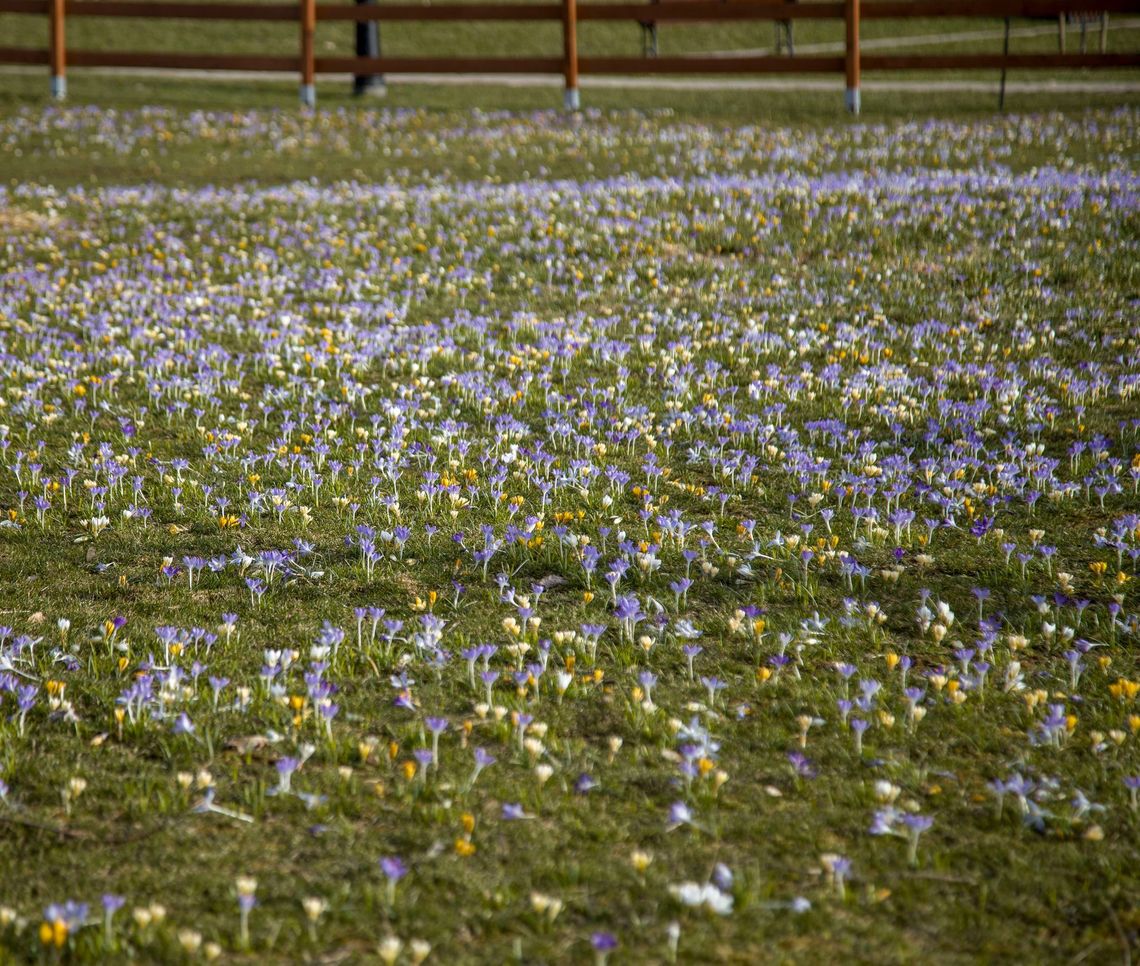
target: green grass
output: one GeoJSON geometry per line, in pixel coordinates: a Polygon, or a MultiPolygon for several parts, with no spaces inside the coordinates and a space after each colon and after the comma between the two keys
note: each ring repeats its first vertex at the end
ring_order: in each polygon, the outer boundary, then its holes
{"type": "Polygon", "coordinates": [[[1127,470],[1135,464],[1138,254],[1136,99],[1089,111],[1086,98],[1014,98],[1007,118],[978,96],[941,95],[937,121],[924,97],[867,96],[868,124],[850,123],[831,95],[588,94],[597,111],[573,119],[551,110],[558,91],[393,88],[382,113],[329,89],[315,116],[291,110],[292,89],[75,75],[70,108],[48,107],[38,77],[9,77],[0,100],[0,383],[0,505],[19,526],[0,530],[1,624],[41,641],[14,662],[41,690],[21,729],[13,695],[0,694],[0,773],[10,792],[0,811],[0,948],[14,961],[186,961],[184,929],[241,962],[373,961],[385,936],[430,941],[433,962],[588,962],[592,932],[618,934],[613,962],[662,962],[676,921],[682,962],[1113,962],[1136,950],[1136,814],[1121,780],[1140,771],[1135,703],[1109,689],[1137,677],[1135,563],[1094,540],[1138,505],[1127,470]],[[600,569],[589,590],[580,563],[557,547],[555,512],[613,559],[616,527],[660,544],[661,569],[620,589],[703,631],[696,672],[728,683],[713,705],[667,629],[649,651],[620,637],[600,569]],[[879,465],[912,448],[902,503],[919,511],[912,533],[856,527],[840,490],[856,444],[830,445],[808,425],[840,418],[875,442],[879,465]],[[549,672],[521,694],[501,680],[487,711],[458,652],[482,641],[501,645],[494,664],[507,677],[505,605],[492,578],[504,568],[520,592],[552,576],[527,641],[554,640],[549,672]],[[165,663],[155,626],[216,629],[224,612],[238,614],[238,635],[173,657],[209,664],[195,686],[169,696],[164,717],[117,722],[116,700],[149,658],[165,663]],[[328,675],[341,711],[325,733],[295,669],[287,670],[284,704],[259,684],[264,649],[296,649],[303,664],[325,620],[348,632],[328,675]],[[560,486],[543,508],[541,459],[521,453],[501,483],[520,511],[490,492],[501,419],[523,421],[522,447],[624,469],[629,485],[560,486]],[[254,603],[239,570],[164,578],[163,560],[290,548],[297,537],[313,544],[304,569],[254,603]],[[452,662],[436,674],[408,643],[357,645],[353,608],[373,605],[413,626],[433,590],[452,662]],[[1025,446],[1040,442],[1064,483],[1111,470],[1088,451],[1071,467],[1067,447],[1102,437],[1125,491],[1043,498],[1031,509],[1010,470],[1033,471],[1025,446]],[[76,930],[58,953],[38,937],[46,904],[124,894],[109,949],[98,923],[76,930]],[[971,537],[968,509],[926,543],[919,459],[931,460],[936,485],[998,520],[1003,536],[971,537]],[[896,785],[901,807],[935,817],[911,866],[903,842],[868,835],[879,778],[896,785]],[[395,494],[411,537],[401,559],[388,550],[369,580],[345,539],[355,524],[396,525],[374,496],[395,494]],[[676,724],[698,716],[713,734],[726,783],[678,783],[676,724]],[[839,661],[883,686],[861,756],[838,719],[839,661]],[[715,525],[715,544],[654,538],[638,517],[650,450],[670,475],[649,486],[655,511],[715,525]],[[1015,772],[1060,783],[1039,831],[1023,823],[1009,794],[1000,817],[987,783],[1015,772]],[[973,587],[991,590],[985,616],[1003,615],[987,685],[972,689],[951,651],[980,637],[973,587]],[[733,869],[733,913],[722,917],[681,906],[668,886],[708,879],[717,861],[733,869]],[[802,480],[784,464],[791,440],[724,427],[727,412],[790,428],[832,468],[802,480]],[[356,444],[388,439],[391,407],[411,402],[403,470],[394,485],[356,444]],[[497,532],[541,515],[543,542],[505,547],[485,574],[472,556],[483,523],[497,532]],[[420,500],[429,446],[448,473],[474,472],[468,507],[420,500]],[[410,780],[401,769],[425,743],[424,716],[447,716],[439,770],[410,780]],[[534,714],[553,774],[541,791],[510,715],[534,714]],[[1075,690],[1060,641],[1041,630],[1045,619],[1098,643],[1075,690]],[[803,643],[813,613],[831,621],[796,665],[764,680],[782,632],[803,643]],[[126,485],[105,495],[111,526],[90,540],[88,479],[104,484],[120,459],[126,485]],[[835,511],[834,536],[806,568],[781,534],[827,535],[811,494],[835,511]],[[941,643],[914,621],[922,590],[952,606],[957,620],[941,643]],[[892,654],[910,656],[929,712],[912,730],[892,654]],[[277,759],[316,747],[292,785],[322,802],[271,795],[277,759]],[[756,480],[726,477],[698,444],[756,454],[756,480]],[[1029,743],[1051,702],[1078,718],[1059,747],[1029,743]],[[259,882],[248,951],[240,941],[235,881],[249,874],[259,882]],[[354,474],[325,468],[319,495],[303,465],[322,438],[354,474]],[[78,469],[38,522],[31,462],[45,481],[78,469]],[[805,743],[817,777],[799,777],[790,764],[804,714],[819,716],[805,743]],[[1000,542],[1057,547],[1052,564],[1007,562],[1000,542]],[[284,517],[250,507],[250,494],[295,485],[284,517]],[[411,867],[390,901],[377,860],[396,854],[411,867]],[[246,467],[212,447],[227,432],[266,461],[246,467]],[[392,706],[401,657],[413,678],[414,712],[392,706]],[[1041,616],[1032,595],[1052,595],[1068,571],[1073,599],[1041,616]],[[832,852],[854,862],[843,897],[823,868],[832,852]],[[596,653],[564,636],[586,622],[607,625],[596,653]],[[701,551],[684,603],[668,587],[687,571],[681,548],[701,551]],[[830,549],[850,553],[871,571],[849,585],[830,549]],[[330,905],[312,938],[300,902],[310,895],[330,905]],[[254,821],[192,810],[208,783],[220,806],[254,821]],[[667,809],[684,799],[697,826],[668,830],[667,809]],[[969,697],[958,706],[929,675],[939,666],[969,697]],[[764,608],[764,637],[755,641],[736,611],[764,608]],[[48,681],[62,682],[75,722],[47,702],[48,681]],[[499,759],[467,787],[475,744],[499,759]],[[550,677],[573,657],[574,683],[560,701],[550,677]],[[1019,658],[1028,690],[1003,692],[1001,680],[1019,658]],[[631,443],[606,436],[624,415],[642,433],[631,443]],[[244,517],[238,529],[219,527],[218,496],[244,517]],[[635,693],[643,669],[658,675],[650,707],[635,693]],[[448,444],[446,419],[462,421],[467,455],[448,444]],[[553,921],[535,909],[534,892],[563,903],[553,921]],[[60,792],[77,775],[87,787],[66,810],[60,792]],[[145,526],[120,511],[143,500],[153,515],[145,526]],[[521,802],[531,819],[502,821],[504,802],[521,802]],[[206,676],[231,680],[216,711],[206,676]],[[750,520],[761,555],[743,572],[750,520]],[[173,733],[182,710],[195,722],[195,736],[173,733]],[[1077,788],[1105,811],[1071,808],[1077,788]],[[573,790],[582,771],[600,782],[588,795],[573,790]],[[636,848],[654,857],[643,873],[630,862],[636,848]],[[1122,627],[1109,631],[1115,593],[1122,627]],[[688,389],[672,380],[691,362],[688,389]]]}
{"type": "MultiPolygon", "coordinates": [[[[384,100],[361,102],[340,84],[320,84],[320,104],[325,111],[348,112],[340,141],[300,142],[286,152],[237,150],[218,140],[184,139],[177,151],[156,143],[146,153],[109,151],[71,138],[30,151],[15,143],[6,149],[3,173],[11,182],[42,181],[59,185],[136,183],[155,180],[173,184],[231,184],[250,180],[274,182],[313,177],[323,180],[376,179],[409,167],[407,159],[376,151],[372,130],[381,110],[424,111],[422,123],[431,128],[456,121],[469,111],[549,111],[562,105],[559,89],[474,86],[391,85],[384,100]]],[[[856,124],[891,124],[931,115],[964,123],[1000,123],[995,93],[940,92],[934,105],[930,95],[893,91],[865,92],[861,119],[851,119],[843,109],[841,92],[675,91],[588,89],[582,95],[588,110],[616,114],[634,130],[645,112],[653,116],[647,131],[660,121],[689,121],[729,132],[741,125],[784,126],[791,131],[849,127],[856,124]]],[[[284,83],[199,82],[181,79],[114,77],[78,72],[70,80],[70,104],[130,111],[160,103],[181,112],[259,109],[294,114],[295,85],[284,83]]],[[[523,134],[521,157],[497,159],[492,167],[481,147],[447,140],[416,156],[415,170],[447,174],[460,179],[516,179],[547,175],[574,178],[626,170],[648,175],[667,169],[649,138],[641,136],[627,154],[581,151],[570,137],[554,151],[531,146],[523,134]]],[[[1007,97],[1008,112],[1085,111],[1092,105],[1140,106],[1140,95],[1049,94],[1010,93],[1007,97]]],[[[43,77],[28,75],[9,75],[0,96],[0,113],[52,108],[43,77]]],[[[1100,146],[1077,142],[1069,147],[1074,161],[1094,160],[1100,146]]],[[[1014,163],[1032,166],[1040,157],[1036,145],[1023,154],[1015,143],[1014,163]]]]}

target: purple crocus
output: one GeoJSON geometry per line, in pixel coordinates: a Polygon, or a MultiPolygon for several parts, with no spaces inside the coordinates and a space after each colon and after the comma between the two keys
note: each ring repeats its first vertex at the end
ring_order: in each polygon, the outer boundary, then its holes
{"type": "Polygon", "coordinates": [[[609,956],[619,945],[617,938],[612,933],[604,931],[598,931],[591,934],[591,945],[595,952],[595,960],[598,966],[604,966],[609,956]]]}
{"type": "Polygon", "coordinates": [[[397,883],[407,874],[408,869],[401,858],[393,856],[387,856],[379,860],[380,868],[386,880],[386,889],[388,907],[394,906],[397,883]]]}

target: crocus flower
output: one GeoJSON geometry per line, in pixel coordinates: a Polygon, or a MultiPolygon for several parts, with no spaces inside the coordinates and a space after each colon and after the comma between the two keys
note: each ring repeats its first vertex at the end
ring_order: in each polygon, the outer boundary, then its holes
{"type": "Polygon", "coordinates": [[[604,966],[609,956],[618,946],[617,938],[611,933],[603,931],[593,932],[591,939],[591,944],[595,952],[595,962],[600,966],[604,966]]]}
{"type": "Polygon", "coordinates": [[[239,909],[239,944],[241,948],[248,949],[250,940],[249,931],[249,914],[256,905],[257,879],[247,876],[239,876],[235,884],[239,909]]]}
{"type": "Polygon", "coordinates": [[[112,949],[114,944],[113,929],[113,918],[115,914],[125,903],[125,897],[115,894],[107,893],[102,896],[101,903],[103,911],[104,944],[107,949],[112,949]]]}
{"type": "Polygon", "coordinates": [[[390,907],[394,905],[395,899],[396,885],[408,872],[407,867],[399,857],[389,856],[381,859],[379,863],[382,872],[386,879],[387,897],[387,902],[390,907]]]}

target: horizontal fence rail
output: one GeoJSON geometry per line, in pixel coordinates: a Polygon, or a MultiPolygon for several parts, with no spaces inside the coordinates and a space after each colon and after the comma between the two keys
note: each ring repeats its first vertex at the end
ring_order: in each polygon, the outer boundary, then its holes
{"type": "Polygon", "coordinates": [[[578,79],[581,74],[844,74],[848,110],[859,113],[861,71],[1001,70],[1003,79],[1009,69],[1104,68],[1140,67],[1140,53],[1008,53],[1008,21],[1012,18],[1060,18],[1094,9],[1103,15],[1140,12],[1140,0],[827,0],[797,3],[768,0],[664,0],[660,2],[608,3],[562,0],[558,3],[444,3],[429,6],[409,3],[338,4],[301,0],[289,3],[147,2],[143,0],[0,0],[0,13],[47,17],[48,49],[0,47],[0,63],[50,67],[52,96],[65,97],[67,66],[81,67],[295,72],[300,76],[302,104],[314,106],[317,74],[449,73],[554,74],[563,76],[566,107],[579,107],[578,79]],[[579,57],[576,26],[582,22],[692,23],[790,21],[797,20],[843,21],[845,41],[842,55],[801,57],[696,55],[651,57],[614,56],[579,57]],[[469,57],[320,57],[315,54],[315,29],[319,22],[383,23],[430,22],[548,22],[561,24],[563,42],[561,56],[469,57]],[[299,31],[298,55],[69,50],[66,45],[65,22],[73,17],[276,22],[297,23],[299,31]],[[916,18],[982,18],[1007,20],[1006,49],[1003,53],[863,55],[860,50],[860,21],[916,18]]]}

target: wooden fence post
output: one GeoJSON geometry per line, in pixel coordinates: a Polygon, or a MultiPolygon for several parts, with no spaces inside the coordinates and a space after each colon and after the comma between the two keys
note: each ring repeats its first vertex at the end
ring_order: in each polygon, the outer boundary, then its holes
{"type": "Polygon", "coordinates": [[[564,69],[564,109],[577,111],[580,107],[580,99],[578,81],[578,56],[576,31],[577,25],[577,17],[576,0],[563,0],[564,69]]]}
{"type": "Polygon", "coordinates": [[[300,0],[300,36],[301,70],[300,100],[303,107],[314,108],[316,103],[315,80],[315,39],[316,11],[315,0],[300,0]]]}
{"type": "Polygon", "coordinates": [[[860,111],[860,52],[859,48],[860,32],[860,0],[845,0],[845,15],[846,37],[845,67],[846,85],[845,101],[847,110],[853,114],[858,115],[860,111]]]}
{"type": "Polygon", "coordinates": [[[52,98],[62,101],[66,96],[66,70],[65,11],[64,0],[50,0],[49,9],[49,54],[51,74],[50,90],[52,98]]]}

